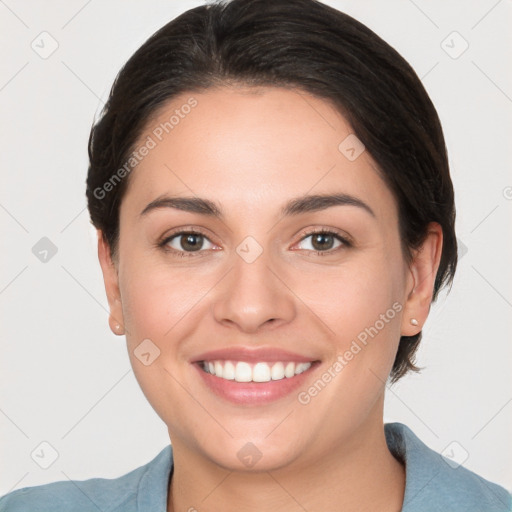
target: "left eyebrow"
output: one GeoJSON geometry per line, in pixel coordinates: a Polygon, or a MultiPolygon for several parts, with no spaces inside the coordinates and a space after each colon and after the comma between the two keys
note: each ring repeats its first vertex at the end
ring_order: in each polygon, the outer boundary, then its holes
{"type": "Polygon", "coordinates": [[[345,205],[358,207],[364,210],[372,216],[377,217],[369,205],[357,197],[347,194],[329,194],[327,195],[308,195],[291,200],[282,208],[281,213],[284,216],[298,215],[307,212],[311,212],[320,211],[335,206],[340,206],[345,205]]]}
{"type": "MultiPolygon", "coordinates": [[[[281,216],[295,216],[303,213],[320,211],[335,206],[354,206],[360,208],[372,216],[377,217],[369,205],[357,197],[347,194],[325,194],[323,195],[308,195],[301,197],[295,198],[287,202],[281,210],[281,216]]],[[[196,213],[221,219],[223,218],[223,213],[221,207],[214,202],[207,199],[196,197],[175,197],[161,196],[148,204],[139,215],[144,216],[153,210],[161,208],[172,208],[193,213],[196,213]]]]}

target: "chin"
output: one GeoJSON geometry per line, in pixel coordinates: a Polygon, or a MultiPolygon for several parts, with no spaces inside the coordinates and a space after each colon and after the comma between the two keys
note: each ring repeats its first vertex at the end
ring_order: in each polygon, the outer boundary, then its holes
{"type": "Polygon", "coordinates": [[[208,456],[213,463],[229,471],[247,473],[259,473],[278,470],[290,465],[301,455],[289,446],[276,446],[269,442],[235,441],[224,450],[220,450],[213,453],[209,453],[208,456]]]}

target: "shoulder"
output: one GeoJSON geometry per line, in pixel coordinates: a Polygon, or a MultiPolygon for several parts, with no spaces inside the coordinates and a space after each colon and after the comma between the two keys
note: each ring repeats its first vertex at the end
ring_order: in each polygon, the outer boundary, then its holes
{"type": "Polygon", "coordinates": [[[90,511],[121,512],[133,512],[145,509],[140,507],[140,503],[148,499],[153,500],[167,500],[167,483],[170,470],[172,466],[172,454],[171,447],[167,446],[150,462],[129,472],[121,477],[112,479],[96,478],[80,481],[74,480],[54,482],[49,484],[25,488],[14,491],[0,498],[0,512],[19,512],[23,511],[38,512],[86,512],[90,511]]]}
{"type": "Polygon", "coordinates": [[[444,457],[427,446],[405,425],[398,423],[385,424],[386,439],[391,452],[404,462],[406,470],[406,485],[403,508],[403,512],[430,512],[450,510],[452,512],[510,512],[512,508],[512,497],[506,489],[483,478],[456,463],[455,459],[444,457]]]}

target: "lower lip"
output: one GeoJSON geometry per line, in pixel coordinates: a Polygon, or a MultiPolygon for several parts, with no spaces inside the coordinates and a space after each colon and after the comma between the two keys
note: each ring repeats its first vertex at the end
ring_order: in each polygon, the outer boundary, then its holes
{"type": "Polygon", "coordinates": [[[260,383],[250,382],[248,383],[238,382],[217,377],[206,372],[197,364],[194,365],[208,387],[217,395],[233,403],[240,405],[258,405],[270,403],[280,399],[290,394],[304,384],[318,363],[315,361],[309,369],[291,378],[285,378],[278,380],[260,383]]]}

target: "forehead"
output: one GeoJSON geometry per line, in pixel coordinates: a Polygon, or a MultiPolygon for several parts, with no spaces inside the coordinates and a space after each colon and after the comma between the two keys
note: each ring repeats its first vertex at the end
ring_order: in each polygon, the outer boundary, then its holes
{"type": "Polygon", "coordinates": [[[279,208],[285,199],[310,194],[340,192],[356,195],[373,204],[372,208],[383,214],[395,209],[394,199],[376,170],[376,166],[366,150],[357,156],[362,149],[349,124],[337,110],[326,101],[297,90],[269,87],[265,88],[220,88],[198,93],[186,93],[174,98],[161,108],[147,124],[135,149],[145,146],[149,148],[131,173],[129,186],[121,208],[142,210],[149,202],[164,194],[208,197],[231,208],[261,214],[261,209],[279,208]]]}

